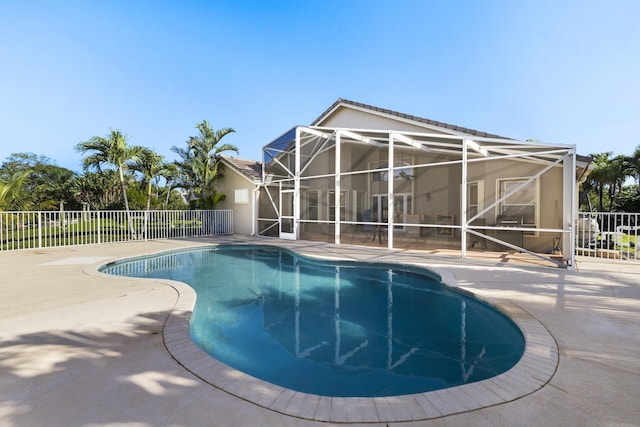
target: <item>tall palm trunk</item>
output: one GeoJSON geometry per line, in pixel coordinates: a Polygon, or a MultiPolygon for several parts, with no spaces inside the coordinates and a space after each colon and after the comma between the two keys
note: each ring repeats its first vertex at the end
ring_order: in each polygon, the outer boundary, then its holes
{"type": "Polygon", "coordinates": [[[133,223],[133,221],[129,207],[128,198],[126,192],[126,188],[123,171],[121,167],[119,167],[119,173],[122,192],[123,196],[129,229],[130,235],[131,233],[132,238],[136,239],[136,232],[133,223]]]}
{"type": "Polygon", "coordinates": [[[146,208],[144,220],[144,228],[145,238],[146,238],[148,231],[148,220],[150,209],[150,204],[152,192],[152,182],[149,178],[147,186],[147,195],[146,208]]]}
{"type": "Polygon", "coordinates": [[[147,191],[146,210],[149,211],[150,211],[150,204],[152,193],[152,183],[150,179],[147,185],[147,191]]]}

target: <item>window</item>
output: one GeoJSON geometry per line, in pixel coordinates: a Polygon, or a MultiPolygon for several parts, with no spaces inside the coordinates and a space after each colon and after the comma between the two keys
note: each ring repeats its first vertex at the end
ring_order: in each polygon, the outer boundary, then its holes
{"type": "MultiPolygon", "coordinates": [[[[328,196],[329,196],[328,211],[328,215],[329,221],[335,221],[335,191],[329,191],[328,196]]],[[[340,196],[340,221],[346,221],[346,209],[347,195],[346,191],[341,191],[340,196]]]]}
{"type": "MultiPolygon", "coordinates": [[[[411,179],[413,176],[413,168],[409,166],[411,166],[411,164],[404,161],[395,161],[394,164],[394,168],[396,168],[393,173],[394,175],[394,180],[403,179],[411,179]]],[[[380,162],[378,165],[372,165],[372,169],[384,169],[386,170],[375,172],[373,174],[373,181],[388,181],[388,162],[380,162]]]]}
{"type": "Polygon", "coordinates": [[[247,188],[242,188],[240,189],[236,189],[234,195],[235,204],[248,204],[249,202],[249,189],[247,188]]]}
{"type": "Polygon", "coordinates": [[[477,181],[473,182],[469,182],[467,185],[467,218],[472,218],[478,214],[484,207],[483,200],[484,202],[484,181],[477,181]]]}
{"type": "MultiPolygon", "coordinates": [[[[522,188],[516,192],[510,195],[500,203],[499,210],[499,214],[503,217],[514,217],[520,220],[525,225],[536,226],[537,222],[537,209],[538,203],[537,180],[532,180],[522,188]]],[[[513,192],[516,188],[526,182],[526,178],[520,179],[507,179],[498,181],[499,189],[499,197],[501,198],[508,194],[513,192]]]]}
{"type": "Polygon", "coordinates": [[[307,220],[311,220],[315,221],[319,219],[318,213],[319,201],[319,191],[308,191],[305,193],[304,200],[305,211],[303,214],[303,219],[307,220]]]}

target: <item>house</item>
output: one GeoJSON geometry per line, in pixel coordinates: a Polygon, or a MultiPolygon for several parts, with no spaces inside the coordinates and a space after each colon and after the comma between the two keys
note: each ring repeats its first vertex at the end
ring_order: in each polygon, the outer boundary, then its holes
{"type": "Polygon", "coordinates": [[[308,126],[296,126],[263,147],[263,174],[250,182],[262,181],[256,193],[258,208],[252,222],[256,234],[336,243],[428,250],[449,248],[460,251],[462,258],[470,251],[518,251],[546,259],[561,258],[561,264],[574,265],[574,239],[572,225],[577,214],[577,181],[588,173],[589,158],[576,155],[575,146],[518,140],[465,128],[343,99],[339,99],[308,126]]]}

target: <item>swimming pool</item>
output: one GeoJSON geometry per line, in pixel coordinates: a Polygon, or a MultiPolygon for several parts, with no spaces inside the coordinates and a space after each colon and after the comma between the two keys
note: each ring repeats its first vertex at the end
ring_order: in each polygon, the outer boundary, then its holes
{"type": "Polygon", "coordinates": [[[507,371],[520,359],[524,349],[524,337],[514,323],[490,306],[440,283],[437,276],[423,269],[393,265],[311,260],[286,250],[272,247],[232,245],[163,254],[157,256],[119,262],[102,269],[105,273],[141,277],[165,278],[186,282],[195,289],[198,297],[189,332],[196,343],[214,357],[237,369],[274,384],[307,393],[332,396],[389,396],[436,390],[482,380],[507,371]]]}

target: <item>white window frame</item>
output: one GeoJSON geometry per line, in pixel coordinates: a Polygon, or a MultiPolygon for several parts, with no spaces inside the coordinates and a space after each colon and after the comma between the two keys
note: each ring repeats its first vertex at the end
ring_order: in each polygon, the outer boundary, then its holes
{"type": "Polygon", "coordinates": [[[237,204],[249,204],[250,200],[249,197],[249,193],[250,193],[248,188],[239,188],[234,190],[234,203],[237,204]]]}
{"type": "MultiPolygon", "coordinates": [[[[327,217],[330,222],[335,222],[335,205],[334,207],[335,199],[335,190],[328,190],[327,197],[327,217]],[[333,204],[331,198],[333,197],[334,199],[333,204]]],[[[346,213],[347,215],[348,197],[348,190],[341,190],[341,200],[344,195],[344,205],[340,206],[341,217],[340,220],[342,222],[347,220],[346,213]]]]}
{"type": "Polygon", "coordinates": [[[484,211],[484,180],[478,180],[476,181],[471,181],[467,182],[467,218],[472,218],[476,216],[478,212],[484,211]],[[474,186],[478,187],[476,192],[477,196],[476,204],[472,204],[470,199],[471,193],[471,188],[474,186]],[[472,206],[475,206],[475,212],[471,212],[472,206]]]}
{"type": "MultiPolygon", "coordinates": [[[[528,223],[523,221],[523,226],[528,226],[536,228],[539,228],[540,218],[540,202],[539,179],[537,178],[531,182],[534,186],[534,219],[533,223],[528,223]]],[[[521,183],[532,178],[530,177],[512,177],[508,178],[501,178],[496,180],[496,198],[498,199],[503,197],[502,187],[502,183],[510,181],[511,182],[515,181],[521,183]]],[[[502,214],[503,208],[508,198],[496,205],[496,218],[502,214]]],[[[506,204],[508,205],[519,206],[514,204],[506,204]]],[[[526,204],[520,206],[527,206],[526,204]]]]}
{"type": "Polygon", "coordinates": [[[303,199],[305,214],[306,212],[305,219],[307,221],[316,221],[320,220],[320,190],[308,190],[303,193],[304,195],[303,199]],[[316,205],[311,205],[309,199],[309,195],[313,192],[316,196],[316,205]],[[311,207],[316,207],[316,218],[311,218],[309,214],[311,207]]]}

